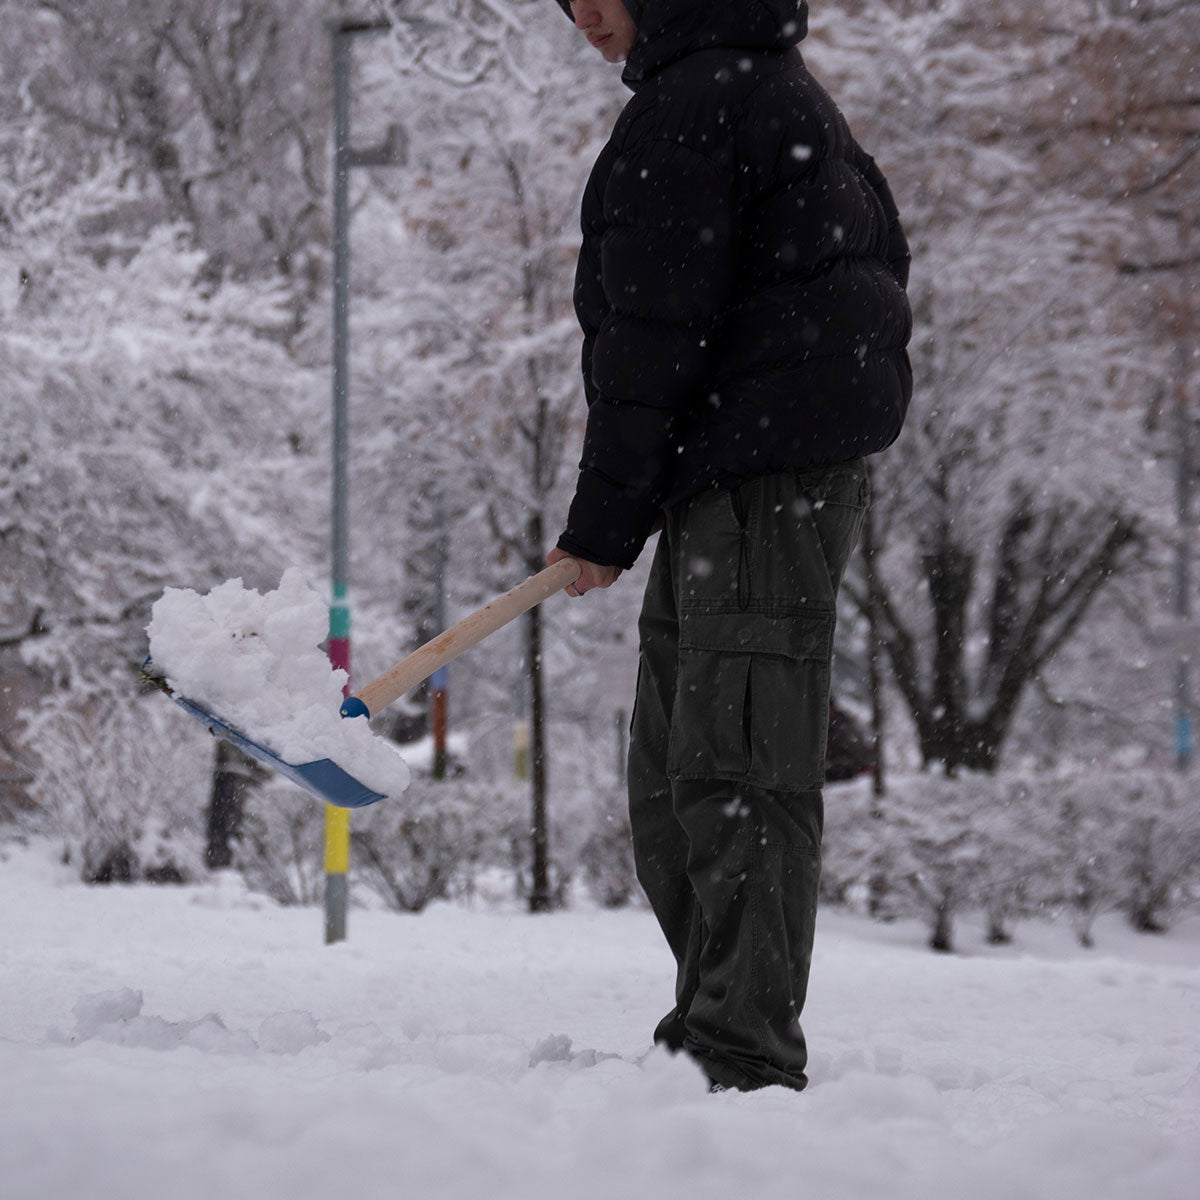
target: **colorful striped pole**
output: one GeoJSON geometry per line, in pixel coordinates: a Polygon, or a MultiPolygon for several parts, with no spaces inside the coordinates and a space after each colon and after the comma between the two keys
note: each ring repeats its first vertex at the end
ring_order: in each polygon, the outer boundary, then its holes
{"type": "MultiPolygon", "coordinates": [[[[328,652],[333,666],[350,672],[350,608],[348,594],[349,529],[348,453],[349,335],[349,171],[354,166],[388,167],[401,165],[405,156],[404,130],[391,124],[383,144],[355,150],[351,145],[350,112],[351,39],[358,34],[379,33],[391,27],[386,19],[334,17],[325,22],[330,33],[333,81],[333,397],[332,584],[328,652]]],[[[350,835],[348,810],[327,805],[325,819],[325,941],[331,943],[345,939],[350,835]]],[[[348,682],[344,694],[351,694],[348,682]]]]}
{"type": "MultiPolygon", "coordinates": [[[[348,194],[350,125],[349,79],[350,69],[350,37],[346,27],[336,24],[330,26],[334,89],[333,252],[333,286],[332,551],[332,592],[330,609],[329,654],[333,666],[350,672],[350,613],[348,597],[348,339],[349,217],[348,194]]],[[[348,811],[325,805],[325,941],[328,945],[345,939],[348,901],[349,831],[348,811]]]]}
{"type": "MultiPolygon", "coordinates": [[[[345,940],[347,931],[348,879],[350,840],[350,815],[348,809],[326,803],[324,828],[325,836],[325,940],[327,944],[345,940]]],[[[350,671],[350,611],[347,586],[343,578],[334,582],[329,614],[328,654],[332,668],[350,671]]],[[[351,691],[348,679],[342,694],[347,697],[351,691]]]]}
{"type": "MultiPolygon", "coordinates": [[[[350,38],[353,31],[344,24],[330,24],[334,91],[333,234],[333,297],[332,576],[329,651],[332,666],[350,672],[350,613],[348,591],[349,512],[348,507],[348,339],[349,235],[348,183],[350,164],[350,38]]],[[[348,898],[349,835],[348,811],[325,805],[325,943],[332,944],[346,938],[348,898]]]]}
{"type": "MultiPolygon", "coordinates": [[[[350,610],[347,584],[343,581],[335,581],[333,588],[333,593],[329,611],[329,626],[328,653],[332,668],[350,672],[350,610]]],[[[344,695],[350,695],[351,689],[348,682],[344,689],[344,695]]]]}
{"type": "Polygon", "coordinates": [[[439,781],[445,779],[447,767],[448,689],[448,667],[442,666],[431,678],[432,696],[432,725],[434,752],[433,756],[432,777],[439,781]]]}
{"type": "MultiPolygon", "coordinates": [[[[440,781],[445,779],[447,766],[448,687],[449,679],[448,666],[441,666],[430,679],[431,710],[434,753],[432,767],[432,779],[440,781]]],[[[442,496],[439,492],[436,508],[439,533],[436,549],[435,568],[435,625],[440,630],[446,628],[445,577],[448,554],[445,530],[445,508],[442,496]]]]}

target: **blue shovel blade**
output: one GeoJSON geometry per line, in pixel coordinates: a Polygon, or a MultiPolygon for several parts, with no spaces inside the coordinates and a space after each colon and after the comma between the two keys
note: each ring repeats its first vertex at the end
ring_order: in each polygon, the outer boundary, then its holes
{"type": "Polygon", "coordinates": [[[167,692],[177,704],[199,720],[217,737],[233,744],[262,764],[283,775],[319,798],[335,806],[346,808],[360,808],[384,799],[385,795],[372,790],[327,758],[299,764],[288,763],[266,747],[254,741],[201,706],[171,692],[167,692]]]}

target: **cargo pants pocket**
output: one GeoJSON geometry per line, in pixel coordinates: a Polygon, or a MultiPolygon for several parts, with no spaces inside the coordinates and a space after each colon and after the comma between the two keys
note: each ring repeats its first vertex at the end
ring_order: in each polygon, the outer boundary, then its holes
{"type": "Polygon", "coordinates": [[[694,607],[681,607],[678,681],[670,727],[667,762],[668,775],[674,779],[725,779],[788,792],[822,787],[827,730],[834,612],[769,602],[746,609],[709,600],[694,607]]]}

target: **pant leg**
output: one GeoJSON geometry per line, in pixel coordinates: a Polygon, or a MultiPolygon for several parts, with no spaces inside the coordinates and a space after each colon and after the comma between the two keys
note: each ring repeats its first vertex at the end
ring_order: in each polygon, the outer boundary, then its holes
{"type": "Polygon", "coordinates": [[[697,956],[702,914],[688,876],[688,840],[674,813],[672,791],[666,771],[668,739],[675,694],[678,657],[678,628],[672,546],[678,541],[678,529],[663,528],[651,567],[639,622],[640,653],[637,690],[631,726],[627,775],[630,815],[637,875],[677,963],[676,1003],[658,1025],[654,1041],[680,1051],[686,1035],[684,1020],[697,984],[697,956]]]}
{"type": "Polygon", "coordinates": [[[823,472],[767,477],[730,492],[709,492],[669,515],[643,613],[643,662],[635,726],[654,733],[631,745],[631,804],[640,874],[678,964],[675,1008],[658,1028],[659,1039],[692,1053],[715,1081],[740,1088],[776,1083],[803,1088],[807,1053],[798,1019],[807,986],[816,905],[822,813],[821,794],[836,590],[865,512],[865,473],[859,464],[823,472]],[[667,659],[672,648],[678,656],[673,686],[667,659]]]}
{"type": "Polygon", "coordinates": [[[800,1091],[806,1084],[807,1047],[800,1023],[810,968],[819,881],[822,802],[820,791],[789,793],[724,781],[680,781],[676,795],[681,821],[687,829],[693,852],[688,876],[704,918],[705,935],[699,948],[695,988],[685,1015],[683,1049],[697,1059],[714,1082],[744,1090],[778,1083],[800,1091]]]}

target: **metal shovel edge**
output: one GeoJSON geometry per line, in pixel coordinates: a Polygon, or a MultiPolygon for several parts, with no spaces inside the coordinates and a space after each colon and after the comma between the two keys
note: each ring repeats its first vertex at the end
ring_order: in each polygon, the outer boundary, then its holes
{"type": "Polygon", "coordinates": [[[290,763],[263,744],[252,739],[237,728],[202,705],[175,692],[161,676],[154,675],[152,662],[147,658],[142,669],[144,679],[167,695],[182,709],[200,722],[216,737],[232,744],[263,765],[282,775],[317,797],[337,807],[360,808],[385,799],[387,794],[374,791],[332,760],[327,758],[301,763],[290,763]]]}

